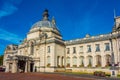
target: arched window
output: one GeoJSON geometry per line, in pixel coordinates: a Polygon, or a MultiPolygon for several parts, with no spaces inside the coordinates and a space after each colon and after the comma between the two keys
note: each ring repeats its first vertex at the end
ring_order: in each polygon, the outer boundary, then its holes
{"type": "Polygon", "coordinates": [[[79,67],[84,67],[84,57],[82,55],[80,58],[80,63],[79,67]]]}
{"type": "Polygon", "coordinates": [[[110,65],[111,63],[111,56],[110,55],[106,55],[106,67],[110,65]]]}
{"type": "Polygon", "coordinates": [[[73,67],[77,67],[77,57],[73,57],[73,67]]]}
{"type": "Polygon", "coordinates": [[[34,51],[34,45],[32,41],[31,43],[31,55],[33,55],[34,51]]]}
{"type": "Polygon", "coordinates": [[[70,67],[70,57],[67,57],[66,62],[66,64],[67,62],[66,67],[70,67]]]}
{"type": "Polygon", "coordinates": [[[96,60],[97,64],[96,67],[100,67],[101,65],[101,56],[99,55],[96,56],[96,60]]]}
{"type": "Polygon", "coordinates": [[[92,56],[88,56],[88,67],[92,67],[92,56]]]}

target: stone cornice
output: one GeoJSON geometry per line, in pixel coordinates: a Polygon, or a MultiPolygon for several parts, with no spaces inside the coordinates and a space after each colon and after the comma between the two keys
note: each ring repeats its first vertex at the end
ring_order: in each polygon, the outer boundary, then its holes
{"type": "Polygon", "coordinates": [[[94,42],[103,41],[111,39],[114,39],[120,37],[120,36],[117,35],[119,34],[111,34],[113,35],[109,34],[105,34],[105,35],[94,36],[87,38],[76,39],[74,40],[65,41],[65,45],[71,45],[80,44],[94,42]]]}

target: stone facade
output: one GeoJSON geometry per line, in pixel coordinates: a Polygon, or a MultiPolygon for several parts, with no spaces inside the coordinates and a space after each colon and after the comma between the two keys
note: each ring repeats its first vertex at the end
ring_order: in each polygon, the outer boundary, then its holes
{"type": "MultiPolygon", "coordinates": [[[[63,40],[60,32],[57,28],[55,19],[53,17],[51,21],[48,19],[49,13],[48,15],[48,10],[45,10],[43,14],[43,18],[42,20],[37,22],[33,25],[28,33],[26,38],[24,39],[20,45],[16,46],[16,49],[11,49],[13,54],[10,56],[12,57],[8,57],[8,54],[11,54],[8,50],[8,49],[5,50],[4,57],[4,64],[6,67],[6,72],[10,72],[10,71],[14,73],[17,72],[47,72],[64,71],[83,72],[87,71],[88,72],[101,71],[103,70],[107,72],[110,72],[110,67],[113,61],[117,68],[119,68],[120,58],[120,38],[119,34],[120,34],[119,30],[120,26],[120,17],[116,17],[115,20],[115,24],[111,33],[107,34],[100,35],[96,36],[90,36],[88,33],[85,38],[78,39],[66,41],[63,40]],[[112,55],[111,53],[113,52],[114,54],[112,55]]],[[[16,45],[12,45],[13,48],[16,45]]]]}

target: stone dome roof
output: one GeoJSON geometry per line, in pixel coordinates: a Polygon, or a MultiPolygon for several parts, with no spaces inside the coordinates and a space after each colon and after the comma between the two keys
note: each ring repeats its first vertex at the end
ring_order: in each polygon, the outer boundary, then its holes
{"type": "Polygon", "coordinates": [[[40,21],[39,21],[32,25],[32,29],[35,28],[40,28],[45,27],[50,28],[57,29],[56,25],[55,21],[56,22],[54,18],[53,17],[51,21],[47,18],[49,17],[48,10],[45,10],[43,14],[43,19],[40,21]]]}
{"type": "Polygon", "coordinates": [[[41,20],[43,21],[39,21],[32,25],[32,28],[37,28],[37,27],[41,28],[42,27],[55,28],[56,30],[56,25],[51,22],[52,21],[46,20],[41,20]]]}

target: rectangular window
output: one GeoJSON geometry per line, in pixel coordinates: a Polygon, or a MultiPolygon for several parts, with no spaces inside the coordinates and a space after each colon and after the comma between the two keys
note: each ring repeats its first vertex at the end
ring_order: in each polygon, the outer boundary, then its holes
{"type": "Polygon", "coordinates": [[[98,44],[96,44],[96,52],[99,52],[100,50],[100,45],[98,44]]]}
{"type": "Polygon", "coordinates": [[[105,51],[110,51],[110,47],[109,43],[105,43],[105,51]]]}
{"type": "Polygon", "coordinates": [[[71,53],[70,52],[70,48],[67,48],[67,54],[71,53]]]}
{"type": "Polygon", "coordinates": [[[76,53],[76,47],[73,47],[73,53],[76,53]]]}
{"type": "Polygon", "coordinates": [[[80,53],[83,52],[83,46],[80,46],[80,53]]]}
{"type": "Polygon", "coordinates": [[[87,52],[91,52],[91,45],[87,45],[87,52]]]}
{"type": "Polygon", "coordinates": [[[47,47],[47,52],[50,53],[50,46],[47,47]]]}

